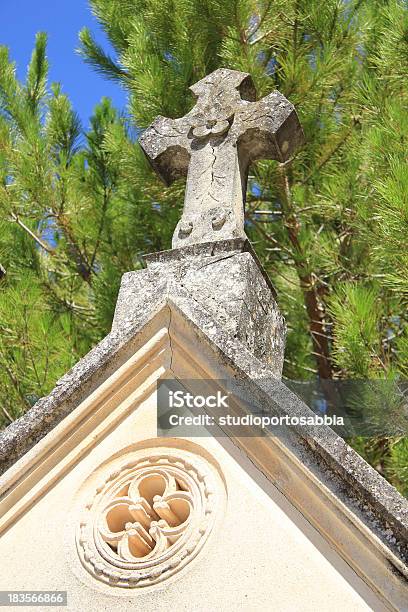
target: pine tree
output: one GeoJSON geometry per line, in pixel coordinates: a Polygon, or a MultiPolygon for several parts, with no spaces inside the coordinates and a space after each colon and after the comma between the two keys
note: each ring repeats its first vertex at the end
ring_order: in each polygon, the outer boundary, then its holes
{"type": "MultiPolygon", "coordinates": [[[[59,84],[47,85],[46,35],[39,33],[24,83],[18,81],[7,48],[0,48],[0,261],[0,421],[4,426],[19,416],[39,398],[49,392],[57,380],[110,329],[120,279],[123,272],[141,266],[139,253],[163,248],[168,239],[160,210],[149,216],[141,205],[149,184],[142,175],[127,182],[126,164],[132,166],[133,160],[142,156],[132,143],[131,129],[106,98],[96,106],[89,130],[84,133],[78,117],[59,84]],[[125,153],[126,163],[122,172],[122,157],[125,153]],[[106,146],[112,139],[113,147],[106,146]]],[[[159,191],[155,186],[149,194],[159,191]]],[[[141,160],[134,162],[141,168],[141,160]]]]}

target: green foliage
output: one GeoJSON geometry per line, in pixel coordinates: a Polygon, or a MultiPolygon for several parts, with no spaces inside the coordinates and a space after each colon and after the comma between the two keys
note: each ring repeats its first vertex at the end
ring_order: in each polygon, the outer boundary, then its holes
{"type": "Polygon", "coordinates": [[[385,459],[386,464],[384,470],[388,477],[407,498],[408,496],[408,464],[407,460],[408,454],[408,437],[402,437],[404,438],[397,439],[392,442],[389,453],[385,454],[385,459]]]}
{"type": "MultiPolygon", "coordinates": [[[[408,8],[401,0],[273,0],[90,0],[91,7],[115,50],[109,56],[86,28],[80,35],[80,54],[89,65],[127,91],[129,101],[126,120],[105,99],[96,107],[89,131],[83,134],[78,118],[59,85],[48,86],[44,34],[39,34],[25,83],[18,83],[7,49],[0,49],[0,209],[4,220],[0,242],[0,262],[8,272],[0,282],[0,298],[6,306],[0,325],[16,334],[22,323],[10,323],[11,296],[30,278],[45,317],[53,322],[40,361],[64,342],[70,359],[74,361],[109,329],[121,273],[141,266],[141,254],[170,247],[171,235],[182,208],[184,184],[162,188],[136,144],[137,134],[159,114],[171,117],[183,116],[195,103],[188,87],[220,65],[251,72],[260,97],[277,88],[295,104],[305,131],[306,144],[296,157],[285,164],[262,160],[251,169],[247,199],[247,229],[264,266],[277,287],[280,306],[289,324],[284,376],[301,381],[315,377],[338,379],[353,378],[399,380],[408,373],[408,249],[407,108],[408,8]]],[[[354,446],[403,492],[407,493],[407,439],[354,439],[354,446]]],[[[7,333],[0,338],[5,365],[26,364],[27,389],[14,396],[18,414],[26,408],[28,395],[45,393],[66,366],[64,352],[40,388],[27,351],[13,357],[7,333]]],[[[9,390],[12,380],[5,369],[0,375],[0,386],[9,390]]]]}
{"type": "Polygon", "coordinates": [[[367,288],[360,284],[348,284],[338,287],[331,297],[329,311],[336,323],[334,330],[334,338],[333,357],[345,377],[355,377],[363,379],[378,375],[381,347],[381,304],[378,298],[378,291],[373,287],[367,288]]]}
{"type": "Polygon", "coordinates": [[[71,350],[71,323],[67,314],[59,315],[53,312],[45,300],[41,287],[34,274],[28,272],[20,277],[18,285],[5,290],[0,303],[1,339],[0,348],[0,362],[2,367],[1,388],[3,418],[8,422],[19,416],[42,396],[51,390],[57,378],[74,364],[75,356],[71,350]]]}
{"type": "Polygon", "coordinates": [[[112,106],[108,99],[103,99],[95,108],[88,131],[84,133],[78,117],[59,84],[47,85],[46,35],[38,34],[24,84],[18,81],[7,50],[0,47],[0,211],[2,220],[0,230],[0,393],[2,407],[0,422],[5,425],[25,411],[35,400],[49,392],[57,380],[110,329],[122,272],[142,266],[140,253],[164,248],[168,241],[174,220],[166,212],[166,201],[170,203],[175,199],[168,193],[159,212],[146,195],[147,183],[138,170],[144,164],[129,125],[112,106]]]}

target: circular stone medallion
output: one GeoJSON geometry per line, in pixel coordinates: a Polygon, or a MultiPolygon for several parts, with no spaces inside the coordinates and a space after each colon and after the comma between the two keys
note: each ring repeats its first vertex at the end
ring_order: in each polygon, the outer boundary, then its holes
{"type": "Polygon", "coordinates": [[[129,452],[113,461],[110,471],[108,465],[103,471],[105,476],[94,492],[94,497],[88,502],[83,510],[77,532],[77,549],[83,565],[98,580],[117,586],[134,588],[148,586],[164,580],[178,572],[198,554],[212,530],[225,494],[221,479],[214,466],[201,456],[184,449],[172,447],[151,447],[129,452]]]}

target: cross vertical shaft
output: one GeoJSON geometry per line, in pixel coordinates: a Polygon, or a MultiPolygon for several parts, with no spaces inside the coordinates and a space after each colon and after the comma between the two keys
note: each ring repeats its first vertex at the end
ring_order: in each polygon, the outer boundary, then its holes
{"type": "Polygon", "coordinates": [[[277,90],[259,101],[255,101],[255,90],[249,74],[220,68],[190,88],[197,98],[196,104],[190,112],[181,119],[169,119],[159,116],[143,134],[140,143],[150,162],[167,185],[182,176],[187,176],[187,181],[183,213],[173,236],[173,247],[233,238],[245,237],[244,222],[244,206],[248,169],[250,164],[259,159],[276,159],[282,162],[287,160],[303,141],[303,134],[294,108],[277,90]]]}

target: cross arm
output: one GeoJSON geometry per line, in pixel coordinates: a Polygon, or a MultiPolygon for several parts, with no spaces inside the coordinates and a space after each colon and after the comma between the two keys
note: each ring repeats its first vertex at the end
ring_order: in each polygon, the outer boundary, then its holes
{"type": "Polygon", "coordinates": [[[190,157],[189,143],[187,138],[188,126],[184,126],[184,120],[178,119],[173,120],[159,115],[154,121],[143,133],[139,140],[139,143],[146,156],[153,168],[168,187],[174,180],[187,175],[188,168],[190,157]]]}
{"type": "Polygon", "coordinates": [[[274,159],[283,162],[290,158],[304,141],[303,131],[293,105],[278,91],[274,91],[259,101],[247,104],[245,108],[240,111],[239,118],[232,126],[233,136],[237,143],[241,158],[246,158],[248,163],[261,159],[274,159]]]}

